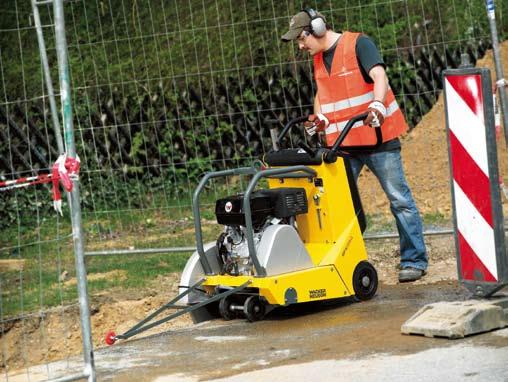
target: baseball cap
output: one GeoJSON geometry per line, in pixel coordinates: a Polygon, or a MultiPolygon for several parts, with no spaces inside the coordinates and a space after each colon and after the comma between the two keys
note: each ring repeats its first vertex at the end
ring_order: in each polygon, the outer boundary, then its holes
{"type": "MultiPolygon", "coordinates": [[[[311,19],[307,12],[301,11],[291,18],[290,23],[289,31],[280,38],[285,42],[297,39],[300,35],[304,28],[310,26],[311,19]]],[[[326,22],[325,18],[320,12],[316,12],[318,16],[322,18],[326,22]]]]}

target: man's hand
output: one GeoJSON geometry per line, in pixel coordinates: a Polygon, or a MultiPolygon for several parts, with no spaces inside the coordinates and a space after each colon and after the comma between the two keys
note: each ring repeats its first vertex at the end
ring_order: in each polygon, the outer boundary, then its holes
{"type": "Polygon", "coordinates": [[[379,127],[383,124],[387,113],[386,109],[383,103],[379,101],[373,101],[368,107],[367,111],[368,115],[363,122],[365,125],[369,125],[374,128],[379,127]]]}
{"type": "Polygon", "coordinates": [[[329,123],[328,119],[322,114],[311,114],[306,122],[304,122],[304,126],[308,135],[312,136],[318,132],[323,131],[328,127],[329,123]]]}

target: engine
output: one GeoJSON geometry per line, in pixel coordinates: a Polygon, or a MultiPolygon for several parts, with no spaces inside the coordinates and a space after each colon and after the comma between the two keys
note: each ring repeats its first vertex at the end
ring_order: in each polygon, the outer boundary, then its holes
{"type": "MultiPolygon", "coordinates": [[[[245,216],[243,209],[243,193],[221,199],[216,202],[215,212],[218,223],[225,225],[224,231],[217,240],[218,258],[222,268],[222,274],[239,275],[254,275],[253,265],[249,254],[246,231],[245,216]]],[[[306,194],[304,188],[279,188],[268,190],[260,190],[251,194],[250,203],[253,227],[254,244],[257,252],[265,230],[272,225],[284,224],[296,227],[296,215],[306,213],[308,209],[306,194]]]]}

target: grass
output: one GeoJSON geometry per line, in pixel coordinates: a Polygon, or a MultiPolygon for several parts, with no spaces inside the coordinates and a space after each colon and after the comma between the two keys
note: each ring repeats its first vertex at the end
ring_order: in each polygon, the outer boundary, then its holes
{"type": "MultiPolygon", "coordinates": [[[[59,221],[54,217],[30,226],[25,224],[23,229],[13,227],[3,230],[0,240],[0,259],[26,259],[25,267],[22,271],[6,272],[0,273],[0,314],[5,318],[24,314],[74,302],[77,298],[74,255],[69,221],[59,221]]],[[[107,214],[84,214],[83,221],[86,251],[110,249],[173,247],[194,246],[194,225],[191,215],[191,209],[189,207],[176,211],[128,211],[119,213],[115,212],[107,214]]],[[[99,256],[86,257],[89,291],[91,295],[114,288],[135,289],[148,287],[156,282],[158,276],[181,271],[191,253],[171,253],[167,254],[99,256]]],[[[215,240],[221,228],[207,220],[213,215],[211,207],[204,205],[203,210],[203,234],[206,241],[215,240]]]]}
{"type": "MultiPolygon", "coordinates": [[[[3,317],[10,317],[71,303],[77,301],[74,255],[69,221],[62,221],[55,217],[45,219],[37,224],[12,227],[3,231],[0,240],[0,259],[18,258],[26,260],[24,271],[0,273],[0,312],[3,317]]],[[[106,213],[89,213],[83,215],[83,223],[86,251],[113,249],[129,249],[195,246],[194,225],[191,212],[191,207],[187,206],[173,209],[118,211],[106,213]]],[[[181,271],[191,253],[168,253],[170,254],[94,256],[86,257],[89,293],[91,295],[117,288],[128,291],[137,290],[154,285],[157,281],[158,276],[181,271]]],[[[223,227],[216,224],[212,205],[208,197],[203,201],[202,214],[203,233],[205,242],[216,239],[223,227]]],[[[367,215],[368,232],[395,232],[395,224],[392,216],[378,215],[367,215]]],[[[442,226],[450,223],[442,214],[424,214],[423,219],[426,226],[442,226]]]]}
{"type": "Polygon", "coordinates": [[[438,212],[434,212],[436,213],[428,213],[424,214],[422,218],[424,222],[425,226],[432,227],[437,227],[450,226],[452,222],[450,218],[438,212]]]}
{"type": "Polygon", "coordinates": [[[391,215],[387,216],[383,214],[370,214],[366,215],[367,228],[368,232],[373,233],[381,233],[392,232],[396,230],[395,220],[391,215]]]}

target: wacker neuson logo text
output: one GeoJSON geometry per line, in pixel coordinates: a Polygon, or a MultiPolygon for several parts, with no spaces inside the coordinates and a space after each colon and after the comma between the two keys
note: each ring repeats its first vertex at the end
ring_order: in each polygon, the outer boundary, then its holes
{"type": "Polygon", "coordinates": [[[326,297],[326,289],[318,289],[314,290],[310,290],[309,293],[309,298],[313,299],[317,298],[326,297]]]}

